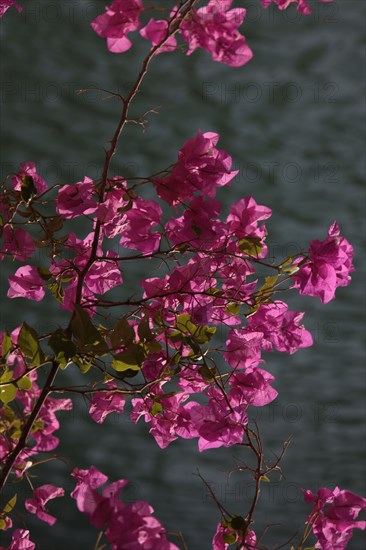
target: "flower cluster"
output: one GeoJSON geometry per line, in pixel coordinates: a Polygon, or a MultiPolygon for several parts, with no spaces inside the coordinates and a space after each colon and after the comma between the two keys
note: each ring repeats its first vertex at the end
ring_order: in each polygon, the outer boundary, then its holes
{"type": "Polygon", "coordinates": [[[201,48],[210,53],[213,60],[234,67],[240,67],[247,63],[253,56],[252,51],[246,43],[244,36],[240,34],[238,28],[244,20],[246,12],[244,8],[230,9],[233,0],[210,0],[207,5],[196,10],[191,9],[188,14],[184,13],[178,8],[174,8],[166,19],[157,19],[151,18],[143,28],[140,17],[146,9],[143,5],[142,0],[114,0],[111,5],[107,7],[105,13],[96,17],[92,24],[93,29],[98,35],[107,39],[107,46],[110,51],[116,53],[123,53],[133,45],[127,34],[140,29],[140,35],[151,42],[157,53],[176,50],[178,44],[174,34],[179,34],[188,45],[187,55],[193,53],[197,48],[201,48]]]}
{"type": "MultiPolygon", "coordinates": [[[[179,438],[197,440],[199,451],[239,445],[253,451],[259,466],[252,470],[257,492],[247,516],[232,516],[219,504],[222,517],[212,541],[213,550],[227,550],[230,545],[255,550],[262,547],[251,528],[261,480],[278,467],[279,459],[271,466],[263,457],[260,436],[249,425],[251,407],[263,407],[276,400],[275,377],[263,367],[262,352],[294,353],[313,344],[311,333],[302,324],[304,313],[290,310],[278,293],[294,289],[302,295],[316,296],[325,304],[334,298],[337,287],[349,285],[354,250],[334,221],[325,240],[312,240],[308,251],[279,262],[267,258],[266,223],[273,211],[248,195],[232,204],[226,217],[222,217],[218,189],[229,185],[237,175],[230,155],[218,147],[219,133],[201,131],[182,145],[175,164],[149,178],[109,177],[110,161],[116,151],[119,133],[129,121],[128,110],[154,54],[177,50],[179,37],[187,44],[187,56],[202,47],[214,60],[236,68],[248,63],[253,54],[239,30],[246,16],[245,8],[232,8],[232,0],[211,0],[200,8],[194,0],[185,0],[177,6],[152,7],[141,0],[115,0],[91,24],[96,33],[107,40],[108,50],[122,54],[132,46],[130,34],[136,31],[153,44],[130,95],[122,99],[123,113],[107,154],[101,181],[86,177],[81,181],[49,188],[31,161],[22,163],[17,174],[3,184],[0,195],[0,261],[8,257],[22,263],[9,278],[8,298],[41,301],[50,296],[71,313],[67,326],[40,335],[25,322],[10,333],[0,333],[1,370],[0,377],[0,457],[5,465],[0,477],[2,487],[10,475],[20,482],[39,464],[37,454],[54,452],[58,445],[56,412],[73,408],[71,399],[50,397],[56,392],[83,395],[89,402],[89,416],[101,425],[111,413],[124,414],[128,403],[133,424],[143,418],[158,445],[163,449],[179,438]],[[148,276],[140,282],[139,292],[126,297],[124,283],[127,260],[149,262],[148,276]],[[55,386],[54,381],[67,368],[86,374],[93,369],[90,386],[55,386]],[[38,247],[49,250],[42,266],[37,265],[34,254],[38,247]],[[146,199],[139,189],[150,182],[157,199],[146,199]],[[144,20],[147,13],[157,9],[160,18],[144,20]],[[52,365],[46,378],[43,371],[52,365]]],[[[78,509],[100,533],[96,547],[104,536],[112,550],[177,550],[149,504],[143,500],[128,504],[119,498],[128,481],[122,479],[107,485],[108,477],[93,466],[86,470],[75,468],[72,473],[77,483],[71,494],[78,509]]],[[[321,550],[344,550],[355,528],[365,529],[366,521],[355,521],[360,511],[366,509],[366,499],[339,489],[304,493],[306,501],[314,505],[306,527],[304,541],[313,529],[321,550]]],[[[48,501],[65,495],[64,489],[48,483],[34,489],[32,497],[25,500],[26,510],[51,526],[57,521],[47,510],[48,501]]],[[[33,550],[35,546],[25,529],[15,529],[8,550],[33,550]]],[[[0,512],[0,530],[12,528],[16,494],[0,512]]],[[[273,0],[280,10],[295,2],[300,13],[310,13],[306,0],[273,0]]],[[[14,0],[0,0],[0,17],[11,7],[21,9],[14,0]]],[[[266,8],[272,1],[261,0],[266,8]]]]}
{"type": "MultiPolygon", "coordinates": [[[[310,6],[306,0],[261,0],[263,5],[266,9],[273,1],[279,9],[282,10],[289,8],[287,7],[294,2],[297,4],[297,9],[299,13],[306,15],[310,14],[311,12],[310,6]]],[[[321,2],[331,2],[334,0],[318,0],[321,2]]]]}
{"type": "Polygon", "coordinates": [[[323,550],[344,550],[352,536],[353,529],[356,528],[364,530],[366,527],[366,521],[355,521],[361,510],[366,510],[366,499],[355,494],[347,490],[341,490],[337,487],[332,491],[326,488],[320,488],[315,495],[309,490],[303,490],[305,502],[313,505],[313,509],[308,518],[308,522],[312,527],[313,532],[318,541],[315,547],[323,550]]]}
{"type": "MultiPolygon", "coordinates": [[[[29,349],[26,353],[28,357],[32,354],[31,345],[32,332],[27,330],[27,325],[22,325],[11,333],[10,349],[7,354],[7,365],[0,378],[1,385],[0,390],[0,396],[3,406],[0,411],[0,417],[2,424],[2,431],[0,435],[0,459],[4,461],[17,445],[21,432],[33,410],[34,406],[41,394],[41,390],[37,383],[37,369],[29,369],[25,358],[20,346],[29,349]],[[11,404],[16,397],[17,408],[11,408],[11,404]]],[[[14,465],[14,473],[20,477],[32,466],[34,456],[40,453],[50,452],[56,449],[60,441],[53,433],[59,429],[60,425],[56,415],[57,411],[68,411],[72,409],[72,401],[68,398],[57,399],[52,397],[47,397],[37,417],[37,421],[34,425],[27,444],[19,455],[14,465]]],[[[0,342],[4,351],[5,340],[10,337],[5,333],[0,333],[0,342]]],[[[37,359],[41,359],[40,354],[37,359]]]]}
{"type": "Polygon", "coordinates": [[[167,540],[165,530],[159,521],[153,515],[154,509],[145,501],[136,501],[131,504],[127,504],[121,501],[119,496],[129,481],[121,480],[111,483],[105,487],[101,493],[95,491],[108,481],[108,477],[93,466],[88,470],[81,470],[77,468],[71,473],[77,482],[76,486],[71,495],[75,500],[79,511],[87,515],[90,523],[99,530],[103,529],[110,544],[111,550],[120,550],[129,548],[136,550],[149,550],[154,548],[164,550],[178,550],[177,546],[167,540]]]}
{"type": "Polygon", "coordinates": [[[22,11],[22,7],[15,1],[17,0],[0,0],[0,17],[2,17],[10,7],[15,7],[18,11],[22,11]]]}

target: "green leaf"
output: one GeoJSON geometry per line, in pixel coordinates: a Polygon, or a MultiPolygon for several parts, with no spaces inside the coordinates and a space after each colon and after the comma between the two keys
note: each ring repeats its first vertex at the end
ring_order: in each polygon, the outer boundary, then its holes
{"type": "Polygon", "coordinates": [[[214,380],[214,373],[210,368],[205,365],[202,365],[198,370],[204,380],[210,382],[214,380]]]}
{"type": "Polygon", "coordinates": [[[64,297],[64,291],[60,280],[49,284],[48,287],[51,292],[52,295],[58,302],[63,303],[64,297]]]}
{"type": "Polygon", "coordinates": [[[146,347],[147,350],[149,354],[158,353],[162,350],[162,345],[157,341],[156,340],[152,340],[152,341],[147,342],[146,347]]]}
{"type": "Polygon", "coordinates": [[[53,333],[48,341],[48,344],[51,348],[55,354],[55,359],[59,364],[61,368],[65,368],[67,364],[71,361],[74,356],[76,355],[77,351],[75,344],[70,340],[67,337],[60,328],[53,333]]]}
{"type": "Polygon", "coordinates": [[[6,504],[3,509],[3,512],[6,514],[12,513],[11,512],[15,506],[17,499],[17,495],[15,494],[6,504]]]}
{"type": "Polygon", "coordinates": [[[298,272],[300,268],[299,266],[295,265],[296,266],[292,266],[285,268],[282,270],[285,274],[292,275],[298,272]]]}
{"type": "Polygon", "coordinates": [[[25,356],[31,360],[31,366],[38,366],[45,361],[45,356],[40,346],[37,332],[31,327],[24,322],[19,333],[18,340],[18,345],[25,356]]]}
{"type": "Polygon", "coordinates": [[[88,315],[83,308],[76,304],[71,322],[71,329],[76,341],[78,351],[92,353],[99,356],[108,353],[108,347],[100,332],[98,330],[93,324],[88,315]]]}
{"type": "Polygon", "coordinates": [[[50,279],[52,277],[52,273],[47,269],[46,268],[42,268],[38,267],[37,270],[41,278],[46,281],[50,279]]]}
{"type": "Polygon", "coordinates": [[[237,535],[234,533],[224,533],[223,535],[223,539],[225,543],[230,545],[235,543],[237,539],[237,535]]]}
{"type": "Polygon", "coordinates": [[[143,362],[146,356],[145,352],[142,345],[138,344],[131,344],[126,350],[118,354],[114,355],[114,359],[112,362],[112,367],[115,371],[119,372],[123,372],[132,371],[128,375],[133,375],[137,373],[140,369],[143,362]]]}
{"type": "Polygon", "coordinates": [[[12,383],[8,384],[7,384],[0,386],[0,399],[4,404],[8,404],[10,402],[14,400],[17,393],[17,387],[12,383]]]}
{"type": "Polygon", "coordinates": [[[236,531],[243,531],[247,528],[247,524],[245,520],[242,516],[238,516],[234,515],[229,520],[229,528],[230,528],[236,531]]]}
{"type": "Polygon", "coordinates": [[[128,346],[134,342],[135,337],[135,333],[133,328],[131,327],[126,318],[122,318],[117,321],[110,334],[110,339],[113,347],[116,348],[121,347],[121,345],[128,346]]]}
{"type": "Polygon", "coordinates": [[[30,390],[32,387],[32,383],[29,377],[29,376],[26,375],[16,382],[16,384],[19,389],[26,390],[30,390]]]}
{"type": "Polygon", "coordinates": [[[255,298],[256,305],[267,302],[270,298],[273,292],[275,284],[278,280],[279,276],[278,274],[273,276],[265,277],[265,282],[260,288],[257,292],[255,298]]]}
{"type": "Polygon", "coordinates": [[[5,357],[6,357],[9,352],[12,348],[13,346],[11,338],[8,332],[6,330],[3,334],[2,349],[2,356],[5,357]]]}
{"type": "Polygon", "coordinates": [[[79,367],[80,371],[84,374],[88,372],[90,369],[92,365],[91,361],[86,358],[86,357],[79,354],[76,354],[73,358],[72,360],[75,365],[79,367]]]}
{"type": "Polygon", "coordinates": [[[150,329],[148,319],[144,318],[140,323],[138,327],[138,333],[140,340],[149,342],[150,341],[154,339],[154,335],[150,329]]]}
{"type": "Polygon", "coordinates": [[[293,258],[294,257],[290,256],[286,258],[287,259],[283,261],[279,266],[281,268],[289,266],[293,262],[293,258]]]}
{"type": "Polygon", "coordinates": [[[260,475],[260,480],[268,483],[270,482],[270,479],[267,477],[269,476],[263,475],[261,477],[260,475]]]}
{"type": "Polygon", "coordinates": [[[27,203],[33,196],[37,194],[37,191],[35,186],[34,183],[33,177],[28,175],[23,175],[21,181],[21,196],[23,200],[27,203]]]}
{"type": "Polygon", "coordinates": [[[169,340],[174,343],[177,343],[181,341],[183,336],[181,331],[179,330],[173,330],[173,331],[169,333],[169,340]]]}
{"type": "Polygon", "coordinates": [[[185,332],[187,329],[187,324],[190,320],[190,315],[188,314],[180,314],[182,315],[178,315],[176,319],[176,328],[182,332],[185,332]]]}
{"type": "Polygon", "coordinates": [[[263,247],[261,243],[261,239],[258,237],[248,237],[239,240],[238,245],[240,251],[250,256],[257,256],[262,252],[263,248],[263,247]]]}
{"type": "MultiPolygon", "coordinates": [[[[176,317],[176,328],[184,333],[189,333],[198,344],[204,344],[208,342],[216,332],[216,327],[202,326],[198,326],[191,322],[189,314],[182,314],[176,317]]],[[[199,351],[193,350],[197,353],[199,351]]]]}
{"type": "Polygon", "coordinates": [[[150,408],[150,413],[154,416],[155,416],[163,411],[163,405],[162,407],[161,403],[155,402],[154,403],[151,409],[150,408]]]}
{"type": "Polygon", "coordinates": [[[53,233],[54,233],[62,229],[63,225],[63,218],[60,216],[53,216],[47,220],[47,228],[48,232],[53,233]]]}
{"type": "Polygon", "coordinates": [[[225,308],[226,313],[230,314],[231,315],[237,315],[239,312],[241,307],[239,303],[233,302],[228,304],[227,304],[225,308]]]}

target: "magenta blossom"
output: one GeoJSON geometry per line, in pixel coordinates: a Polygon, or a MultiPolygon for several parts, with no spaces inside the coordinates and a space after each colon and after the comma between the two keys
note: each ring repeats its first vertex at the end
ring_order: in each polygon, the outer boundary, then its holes
{"type": "Polygon", "coordinates": [[[18,228],[14,229],[11,225],[6,225],[3,230],[3,244],[0,250],[0,260],[2,260],[5,254],[12,255],[14,259],[21,261],[25,261],[32,255],[35,250],[34,240],[30,234],[22,228],[18,228]]]}
{"type": "Polygon", "coordinates": [[[65,218],[70,219],[77,217],[85,213],[85,215],[94,213],[97,209],[97,203],[92,199],[93,187],[93,180],[87,177],[85,177],[83,182],[79,182],[73,185],[66,185],[61,188],[58,194],[58,197],[56,201],[56,207],[57,213],[65,218]]]}
{"type": "Polygon", "coordinates": [[[19,297],[37,301],[41,301],[45,295],[44,284],[45,286],[45,281],[40,275],[37,267],[29,265],[25,265],[17,269],[14,275],[10,276],[8,279],[10,287],[7,294],[8,298],[14,298],[19,297]]]}
{"type": "Polygon", "coordinates": [[[120,245],[127,248],[136,249],[146,254],[154,252],[159,248],[161,237],[159,233],[155,231],[151,232],[151,229],[159,223],[162,213],[160,206],[154,200],[146,200],[139,198],[133,202],[132,207],[124,215],[125,221],[120,240],[120,245]]]}
{"type": "Polygon", "coordinates": [[[258,368],[246,369],[245,372],[241,372],[233,375],[230,379],[230,385],[231,387],[230,396],[237,396],[238,403],[244,400],[248,405],[257,406],[263,406],[272,402],[277,397],[278,393],[270,384],[275,378],[265,370],[258,368]]]}
{"type": "Polygon", "coordinates": [[[239,33],[238,28],[242,23],[246,14],[246,10],[242,8],[229,9],[233,0],[210,0],[208,5],[193,11],[187,19],[181,24],[181,33],[184,39],[188,43],[189,47],[187,54],[188,56],[199,47],[203,48],[211,54],[213,60],[234,67],[239,67],[244,65],[253,57],[253,53],[246,43],[244,36],[239,33]]]}
{"type": "Polygon", "coordinates": [[[110,6],[106,7],[106,13],[98,16],[92,21],[91,26],[98,35],[107,39],[107,46],[109,50],[114,53],[121,53],[127,51],[132,45],[131,41],[127,38],[128,33],[137,30],[141,25],[139,18],[144,9],[142,5],[142,0],[114,0],[110,6]]]}
{"type": "Polygon", "coordinates": [[[91,524],[99,529],[106,529],[105,533],[111,545],[111,550],[151,550],[155,549],[164,550],[179,550],[176,546],[166,539],[166,531],[158,520],[151,515],[155,511],[147,502],[137,501],[129,505],[120,500],[119,495],[129,481],[120,480],[107,485],[100,494],[95,489],[105,484],[108,478],[93,466],[88,470],[80,470],[76,468],[71,474],[77,480],[77,484],[71,495],[76,501],[78,510],[86,514],[91,524]]]}
{"type": "Polygon", "coordinates": [[[28,530],[16,529],[12,534],[12,539],[10,545],[6,548],[1,545],[0,550],[35,550],[35,543],[29,540],[29,536],[30,534],[28,530]]]}
{"type": "Polygon", "coordinates": [[[117,386],[111,382],[107,384],[109,391],[103,391],[95,392],[93,395],[90,406],[89,413],[92,419],[99,424],[103,423],[105,419],[110,413],[115,412],[122,413],[125,405],[125,397],[121,393],[112,390],[117,386]]]}
{"type": "Polygon", "coordinates": [[[18,3],[14,0],[0,0],[0,17],[2,17],[10,7],[14,6],[19,12],[22,11],[22,7],[18,5],[18,3]]]}
{"type": "Polygon", "coordinates": [[[231,233],[238,239],[239,243],[243,239],[256,239],[258,242],[257,250],[254,245],[252,255],[260,258],[265,257],[267,250],[264,243],[267,233],[265,225],[258,225],[258,222],[268,219],[272,213],[271,209],[265,206],[257,204],[253,197],[246,197],[233,204],[230,209],[230,213],[227,218],[227,222],[231,233]]]}
{"type": "Polygon", "coordinates": [[[25,500],[25,506],[27,510],[31,513],[36,514],[38,518],[52,526],[57,521],[55,517],[49,514],[46,510],[45,506],[48,501],[55,498],[64,496],[64,489],[55,486],[50,484],[46,484],[34,490],[33,498],[25,500]]]}
{"type": "MultiPolygon", "coordinates": [[[[166,37],[168,29],[168,22],[165,20],[155,20],[151,18],[147,25],[143,28],[140,31],[141,36],[150,41],[151,41],[153,47],[157,46],[166,37]]],[[[163,46],[158,49],[157,53],[160,53],[172,51],[177,47],[177,42],[175,36],[170,36],[163,46]]]]}
{"type": "Polygon", "coordinates": [[[174,166],[170,175],[164,178],[157,178],[154,183],[156,187],[158,195],[167,202],[175,206],[181,204],[182,201],[191,200],[195,193],[211,198],[215,197],[217,187],[228,185],[238,171],[231,171],[232,163],[232,159],[230,155],[224,151],[216,148],[219,138],[218,133],[208,132],[204,133],[198,132],[197,136],[185,142],[178,154],[178,161],[174,166]]]}
{"type": "MultiPolygon", "coordinates": [[[[281,11],[287,8],[291,3],[296,2],[297,4],[297,11],[302,14],[307,15],[311,13],[311,10],[306,0],[262,0],[262,4],[266,9],[273,1],[281,11]]],[[[318,0],[321,2],[330,2],[334,0],[318,0]]]]}
{"type": "Polygon", "coordinates": [[[312,346],[313,342],[311,334],[300,324],[305,313],[292,311],[288,311],[288,305],[281,301],[277,300],[270,304],[262,304],[259,308],[248,320],[248,331],[257,331],[263,333],[263,338],[260,346],[267,351],[272,351],[273,347],[282,352],[286,352],[292,354],[299,349],[312,346]]]}
{"type": "Polygon", "coordinates": [[[303,490],[305,502],[315,505],[308,519],[308,523],[312,524],[313,533],[317,537],[318,541],[315,547],[324,550],[344,550],[352,536],[353,528],[366,529],[366,521],[355,521],[361,510],[366,510],[366,499],[346,490],[341,490],[337,487],[332,491],[326,488],[320,488],[315,495],[309,490],[303,490]]]}
{"type": "Polygon", "coordinates": [[[263,333],[255,330],[249,330],[246,328],[242,329],[232,329],[229,333],[226,342],[227,351],[223,354],[226,360],[233,369],[242,369],[250,367],[255,367],[264,362],[261,358],[261,352],[260,350],[263,337],[263,333]]]}
{"type": "MultiPolygon", "coordinates": [[[[216,532],[213,538],[212,545],[212,550],[227,550],[232,543],[239,542],[239,534],[234,530],[232,528],[223,526],[225,522],[219,522],[217,526],[216,532]],[[229,539],[231,542],[229,543],[225,541],[229,539]]],[[[257,550],[256,541],[257,541],[255,532],[250,530],[245,539],[245,545],[240,548],[247,550],[257,550]]]]}
{"type": "Polygon", "coordinates": [[[36,166],[34,162],[24,162],[20,164],[20,169],[17,174],[13,177],[11,181],[13,186],[16,191],[21,191],[21,187],[24,177],[31,177],[38,195],[48,190],[47,182],[44,181],[42,177],[37,174],[36,170],[36,166]]]}
{"type": "Polygon", "coordinates": [[[354,271],[353,262],[353,247],[344,237],[340,236],[340,229],[335,221],[329,228],[327,238],[323,241],[315,240],[311,242],[310,246],[308,259],[302,258],[298,259],[299,270],[293,276],[295,283],[292,288],[298,288],[301,295],[317,296],[323,303],[327,303],[335,297],[335,291],[338,286],[347,286],[350,281],[350,273],[354,271]]]}

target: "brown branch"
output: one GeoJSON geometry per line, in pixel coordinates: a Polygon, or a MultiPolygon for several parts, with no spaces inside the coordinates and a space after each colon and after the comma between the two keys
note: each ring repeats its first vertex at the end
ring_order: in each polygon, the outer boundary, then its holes
{"type": "Polygon", "coordinates": [[[1,492],[7,480],[13,466],[20,453],[21,453],[25,446],[29,435],[40,411],[46,400],[51,390],[51,387],[55,379],[59,366],[54,360],[51,369],[44,386],[32,411],[23,429],[20,437],[16,446],[9,455],[2,469],[0,476],[0,492],[1,492]]]}

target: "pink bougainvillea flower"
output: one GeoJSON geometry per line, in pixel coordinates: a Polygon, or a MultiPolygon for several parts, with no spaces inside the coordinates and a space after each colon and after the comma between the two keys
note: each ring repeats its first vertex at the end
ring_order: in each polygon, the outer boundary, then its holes
{"type": "Polygon", "coordinates": [[[127,51],[132,45],[131,41],[127,38],[127,34],[138,29],[141,25],[139,18],[140,14],[144,11],[142,4],[142,0],[114,0],[110,6],[106,7],[106,13],[98,16],[92,21],[91,26],[98,35],[107,39],[107,46],[109,50],[114,53],[121,53],[127,51]]]}
{"type": "Polygon", "coordinates": [[[103,391],[95,392],[93,395],[90,406],[89,413],[92,419],[99,424],[103,423],[108,414],[115,412],[122,413],[124,409],[125,403],[125,396],[118,392],[113,390],[116,386],[112,383],[107,384],[109,391],[103,391]]]}
{"type": "Polygon", "coordinates": [[[230,232],[238,239],[239,243],[243,239],[252,239],[253,245],[250,255],[262,258],[266,256],[267,250],[264,241],[267,233],[265,225],[259,225],[258,222],[268,219],[272,213],[271,209],[265,206],[257,204],[253,197],[246,197],[233,204],[230,209],[230,213],[227,218],[227,222],[230,232]]]}
{"type": "Polygon", "coordinates": [[[164,178],[157,178],[154,182],[159,196],[164,200],[170,204],[175,205],[181,204],[182,201],[191,200],[193,195],[197,192],[201,195],[211,198],[215,197],[217,187],[227,185],[239,171],[231,171],[232,163],[232,159],[230,155],[224,151],[216,148],[219,138],[218,133],[207,132],[205,133],[199,132],[197,136],[187,141],[179,152],[177,162],[174,166],[170,175],[164,178]]]}
{"type": "Polygon", "coordinates": [[[213,60],[234,67],[239,67],[244,65],[253,57],[253,53],[246,43],[244,36],[239,33],[238,28],[242,23],[246,14],[246,10],[242,8],[229,9],[233,0],[210,0],[207,6],[192,11],[190,15],[181,25],[180,31],[184,39],[188,44],[189,48],[187,54],[188,56],[199,47],[203,48],[211,54],[213,60]]]}
{"type": "Polygon", "coordinates": [[[261,344],[263,337],[263,333],[258,331],[252,331],[246,328],[242,329],[232,329],[229,333],[226,342],[227,351],[223,354],[226,360],[233,369],[242,369],[250,367],[255,367],[259,364],[264,362],[261,358],[261,344]]]}
{"type": "MultiPolygon", "coordinates": [[[[219,522],[212,542],[212,550],[227,550],[230,545],[238,541],[238,535],[236,531],[228,527],[225,527],[221,524],[224,522],[219,522]],[[230,538],[230,543],[226,542],[227,538],[230,538]]],[[[257,541],[255,532],[250,530],[245,539],[245,544],[242,548],[246,550],[257,550],[256,540],[257,541]]]]}
{"type": "Polygon", "coordinates": [[[74,218],[83,214],[85,215],[94,213],[97,209],[97,203],[92,199],[93,187],[93,180],[85,176],[83,182],[79,182],[73,185],[66,185],[61,188],[56,199],[56,207],[57,213],[65,218],[70,219],[74,218]]]}
{"type": "Polygon", "coordinates": [[[225,234],[225,224],[219,220],[215,219],[219,215],[221,203],[217,201],[209,201],[198,195],[192,199],[181,217],[172,217],[165,225],[167,237],[176,245],[185,243],[192,247],[206,251],[217,248],[221,245],[221,241],[225,234]]]}
{"type": "Polygon", "coordinates": [[[37,301],[41,301],[45,295],[44,284],[45,286],[45,281],[40,275],[37,267],[29,265],[25,265],[17,269],[14,275],[10,276],[8,279],[10,287],[7,294],[8,298],[14,298],[19,297],[37,301]]]}
{"type": "Polygon", "coordinates": [[[77,484],[71,495],[76,501],[78,510],[86,514],[91,524],[99,529],[106,528],[105,533],[111,545],[112,550],[130,549],[135,550],[150,550],[154,549],[169,550],[179,550],[176,546],[166,539],[166,531],[158,520],[152,516],[154,510],[147,502],[137,501],[129,505],[120,500],[120,494],[129,481],[119,480],[106,486],[100,494],[95,489],[106,483],[109,479],[93,466],[88,470],[75,469],[71,475],[77,479],[77,484]]]}
{"type": "MultiPolygon", "coordinates": [[[[287,9],[288,6],[294,2],[297,2],[297,10],[302,14],[307,15],[311,13],[311,10],[306,0],[261,0],[264,7],[267,8],[273,1],[277,6],[281,10],[287,9]]],[[[318,0],[321,2],[331,2],[334,0],[318,0]]]]}
{"type": "Polygon", "coordinates": [[[366,499],[346,490],[341,490],[337,487],[332,491],[326,488],[320,488],[315,495],[309,490],[303,490],[305,502],[315,505],[308,519],[312,524],[313,533],[317,537],[318,541],[315,547],[324,550],[344,550],[352,536],[354,527],[364,530],[366,527],[366,521],[355,521],[361,510],[366,510],[366,499]]]}
{"type": "Polygon", "coordinates": [[[263,406],[272,402],[277,397],[278,392],[270,385],[274,378],[271,374],[264,370],[259,368],[249,369],[249,368],[242,372],[233,375],[230,379],[230,384],[231,388],[230,395],[234,396],[234,395],[238,394],[240,400],[244,400],[248,405],[257,406],[263,406]]]}
{"type": "Polygon", "coordinates": [[[48,501],[55,498],[64,496],[64,491],[61,487],[57,487],[51,484],[46,484],[34,490],[33,498],[25,500],[25,506],[27,510],[31,513],[36,514],[38,518],[52,526],[57,520],[54,516],[50,515],[46,510],[45,506],[48,501]]]}
{"type": "Polygon", "coordinates": [[[244,435],[244,427],[248,421],[247,412],[246,414],[247,405],[241,395],[229,394],[225,396],[220,391],[215,388],[209,388],[206,393],[210,398],[208,404],[202,405],[191,401],[180,409],[181,416],[186,420],[181,424],[177,423],[176,433],[182,437],[188,439],[198,436],[198,446],[200,452],[213,448],[226,447],[241,443],[244,435]]]}
{"type": "Polygon", "coordinates": [[[48,188],[47,184],[42,177],[37,174],[36,170],[36,166],[34,162],[25,162],[20,164],[20,168],[17,174],[13,177],[11,181],[13,186],[16,191],[21,191],[21,187],[23,178],[29,175],[33,180],[35,188],[38,194],[45,192],[48,188]]]}
{"type": "Polygon", "coordinates": [[[28,530],[16,529],[12,534],[12,539],[10,544],[7,548],[0,546],[0,550],[35,550],[35,543],[29,540],[30,534],[28,530]]]}
{"type": "Polygon", "coordinates": [[[48,452],[54,450],[59,445],[59,439],[54,434],[55,431],[59,429],[60,425],[55,413],[58,411],[64,410],[68,411],[72,409],[72,400],[68,398],[60,399],[56,399],[49,396],[42,407],[38,417],[41,422],[39,429],[32,432],[32,438],[36,441],[36,445],[31,449],[40,452],[48,452]]]}
{"type": "Polygon", "coordinates": [[[12,255],[14,259],[21,261],[25,261],[32,255],[35,250],[34,240],[30,234],[22,228],[15,228],[7,224],[3,230],[2,238],[3,236],[3,244],[0,250],[0,260],[2,260],[6,254],[12,255]]]}
{"type": "Polygon", "coordinates": [[[161,237],[160,233],[156,232],[151,232],[152,227],[160,223],[162,212],[161,207],[154,201],[139,198],[133,202],[132,207],[124,213],[125,221],[120,240],[120,245],[129,248],[141,251],[145,254],[153,253],[159,248],[161,237]]]}
{"type": "Polygon", "coordinates": [[[182,368],[179,374],[179,380],[178,385],[184,392],[189,393],[200,393],[209,386],[209,382],[205,381],[199,370],[201,367],[198,365],[191,365],[182,368]]]}
{"type": "MultiPolygon", "coordinates": [[[[90,268],[85,278],[85,283],[91,292],[102,295],[106,293],[109,290],[123,283],[121,272],[116,262],[112,260],[95,261],[90,268]]],[[[111,256],[113,257],[112,251],[109,251],[111,256]]]]}
{"type": "Polygon", "coordinates": [[[161,382],[159,385],[155,386],[153,391],[150,392],[150,396],[144,399],[140,398],[136,398],[132,399],[133,410],[130,415],[132,422],[137,423],[140,418],[144,417],[145,422],[151,423],[150,431],[160,448],[165,448],[173,441],[177,439],[176,430],[181,420],[180,415],[180,405],[190,397],[188,393],[183,392],[170,396],[165,397],[162,388],[161,382]]]}
{"type": "Polygon", "coordinates": [[[0,17],[2,17],[10,7],[14,6],[19,12],[22,11],[23,8],[20,6],[18,4],[15,0],[0,0],[0,17]]]}
{"type": "MultiPolygon", "coordinates": [[[[168,22],[165,20],[155,20],[151,18],[147,25],[139,31],[143,37],[151,42],[153,47],[159,45],[166,36],[168,28],[168,22]]],[[[177,47],[177,42],[175,37],[171,36],[165,43],[165,44],[158,49],[156,53],[160,53],[172,51],[177,47]]]]}
{"type": "Polygon", "coordinates": [[[350,273],[354,271],[353,262],[353,247],[344,237],[340,236],[340,229],[335,221],[329,229],[327,238],[323,241],[315,240],[311,242],[309,252],[308,259],[301,258],[296,261],[300,265],[299,269],[293,276],[295,283],[292,288],[298,288],[301,295],[307,295],[319,297],[323,303],[327,303],[335,297],[335,291],[338,286],[347,286],[350,281],[350,273]]]}
{"type": "Polygon", "coordinates": [[[273,346],[279,351],[286,352],[292,354],[299,349],[312,346],[313,342],[311,334],[300,324],[305,313],[292,311],[288,311],[288,305],[281,301],[277,300],[270,304],[262,304],[259,308],[248,320],[248,330],[263,332],[263,338],[260,346],[267,351],[272,351],[273,346]]]}

